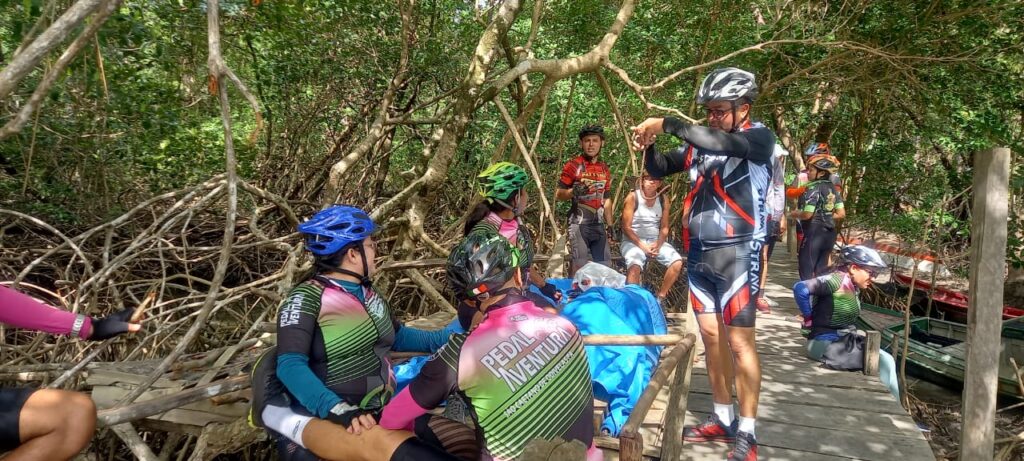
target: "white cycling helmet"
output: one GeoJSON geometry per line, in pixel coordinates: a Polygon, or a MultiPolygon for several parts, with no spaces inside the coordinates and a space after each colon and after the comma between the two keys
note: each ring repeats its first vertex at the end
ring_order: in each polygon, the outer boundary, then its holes
{"type": "Polygon", "coordinates": [[[854,264],[861,267],[877,270],[886,270],[888,266],[877,251],[868,247],[859,245],[845,246],[841,251],[841,257],[844,262],[848,264],[854,264]]]}
{"type": "Polygon", "coordinates": [[[744,98],[751,102],[755,100],[758,94],[758,87],[753,74],[744,70],[732,67],[715,69],[704,79],[696,99],[697,103],[703,105],[713,101],[736,101],[744,98]]]}

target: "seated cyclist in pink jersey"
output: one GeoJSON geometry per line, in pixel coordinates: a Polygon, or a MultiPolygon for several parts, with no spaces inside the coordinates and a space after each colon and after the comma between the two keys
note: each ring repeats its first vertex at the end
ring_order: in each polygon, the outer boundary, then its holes
{"type": "MultiPolygon", "coordinates": [[[[0,388],[0,453],[11,450],[3,460],[64,460],[72,458],[87,446],[94,433],[97,415],[95,405],[87,394],[57,389],[12,388],[0,388]]],[[[97,319],[45,305],[28,296],[8,287],[0,286],[0,323],[14,327],[56,334],[64,334],[84,340],[101,341],[127,332],[134,333],[141,329],[141,324],[130,322],[136,308],[128,308],[104,318],[97,319]]]]}
{"type": "Polygon", "coordinates": [[[441,403],[452,391],[457,392],[474,410],[478,435],[484,438],[482,460],[513,460],[519,457],[528,443],[535,439],[577,440],[589,447],[587,460],[603,460],[601,452],[593,446],[593,389],[582,337],[570,321],[542,310],[523,295],[524,281],[519,265],[519,253],[501,236],[470,234],[450,254],[447,269],[448,282],[459,297],[475,299],[483,318],[467,333],[452,335],[448,343],[435,353],[414,380],[386,405],[379,424],[387,429],[409,429],[416,419],[441,403]]]}

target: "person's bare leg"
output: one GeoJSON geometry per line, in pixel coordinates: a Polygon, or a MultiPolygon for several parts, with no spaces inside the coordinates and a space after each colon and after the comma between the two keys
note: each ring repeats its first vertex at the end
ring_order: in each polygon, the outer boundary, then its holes
{"type": "Polygon", "coordinates": [[[639,284],[641,281],[642,270],[641,266],[635,265],[630,265],[627,271],[627,284],[639,284]]]}
{"type": "MultiPolygon", "coordinates": [[[[706,364],[714,402],[720,404],[732,404],[731,384],[733,380],[732,358],[721,315],[717,314],[700,314],[696,316],[706,354],[706,364]]],[[[724,421],[726,425],[730,421],[724,421]]]]}
{"type": "Polygon", "coordinates": [[[735,378],[740,417],[755,418],[758,406],[761,383],[761,370],[759,358],[756,348],[755,327],[738,327],[730,326],[728,330],[728,342],[735,360],[735,378]]]}
{"type": "Polygon", "coordinates": [[[657,296],[659,298],[665,298],[671,290],[678,278],[680,274],[682,266],[682,260],[676,261],[669,265],[666,271],[663,282],[657,296]]]}
{"type": "Polygon", "coordinates": [[[407,439],[413,437],[412,432],[388,430],[376,426],[364,431],[359,435],[355,435],[348,432],[341,426],[324,420],[313,418],[305,427],[302,433],[302,440],[305,447],[318,456],[329,461],[386,461],[390,460],[397,447],[407,439]]]}
{"type": "Polygon", "coordinates": [[[35,392],[27,399],[19,415],[19,433],[22,444],[4,458],[5,461],[52,460],[66,460],[72,458],[88,445],[94,433],[96,422],[96,408],[94,402],[86,394],[61,390],[43,389],[35,392]]]}

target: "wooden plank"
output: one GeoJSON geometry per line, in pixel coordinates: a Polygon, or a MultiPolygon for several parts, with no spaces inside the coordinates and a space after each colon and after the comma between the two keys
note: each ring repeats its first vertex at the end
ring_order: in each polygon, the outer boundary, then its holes
{"type": "MultiPolygon", "coordinates": [[[[793,384],[814,384],[828,387],[849,388],[888,393],[888,389],[876,378],[864,376],[863,374],[821,368],[819,364],[804,357],[761,356],[763,381],[768,381],[793,384]]],[[[701,366],[694,369],[695,374],[707,376],[706,368],[701,366]]]]}
{"type": "Polygon", "coordinates": [[[975,154],[970,257],[970,266],[967,351],[962,410],[964,427],[974,428],[961,433],[960,460],[993,459],[998,379],[998,359],[1000,355],[1001,320],[1007,235],[1008,198],[1010,154],[1009,148],[995,148],[975,154]]]}
{"type": "Polygon", "coordinates": [[[187,404],[249,387],[250,383],[249,376],[245,375],[228,378],[205,386],[194,388],[174,393],[170,395],[145,401],[138,401],[127,406],[100,411],[97,420],[97,426],[102,427],[132,421],[165,412],[171,409],[177,408],[187,404]]]}
{"type": "MultiPolygon", "coordinates": [[[[906,414],[905,410],[897,404],[888,392],[882,393],[850,388],[846,389],[840,389],[817,386],[813,384],[795,384],[779,383],[771,381],[762,381],[761,394],[761,401],[801,403],[813,406],[831,409],[847,409],[873,411],[891,414],[906,414]]],[[[693,379],[691,393],[710,394],[710,385],[706,375],[695,375],[693,379]]],[[[847,373],[853,376],[863,376],[858,373],[847,373]]]]}
{"type": "MultiPolygon", "coordinates": [[[[830,455],[768,446],[758,446],[758,453],[759,459],[778,461],[846,461],[857,458],[830,455]]],[[[732,448],[728,445],[723,443],[703,443],[701,444],[687,444],[687,449],[678,460],[683,461],[706,461],[711,460],[718,461],[724,458],[725,454],[732,448]]]]}
{"type": "MultiPolygon", "coordinates": [[[[839,416],[823,410],[817,414],[812,413],[792,422],[761,421],[760,414],[757,435],[760,451],[762,447],[771,447],[816,454],[876,461],[935,459],[922,434],[918,433],[916,438],[907,437],[902,434],[849,432],[797,424],[802,421],[812,424],[825,419],[839,416]]],[[[699,414],[691,414],[686,423],[695,424],[702,420],[699,414]]],[[[698,444],[686,444],[690,447],[698,444]]],[[[770,459],[762,455],[761,459],[770,459]]]]}
{"type": "MultiPolygon", "coordinates": [[[[796,403],[765,401],[758,405],[758,425],[771,422],[784,424],[813,425],[817,427],[849,433],[859,433],[866,438],[878,433],[884,433],[902,438],[917,439],[921,437],[914,421],[909,415],[900,415],[881,413],[863,410],[837,410],[796,403]],[[814,417],[819,414],[827,417],[814,417]]],[[[709,394],[696,394],[691,397],[691,412],[701,420],[712,408],[712,401],[709,394]]]]}
{"type": "MultiPolygon", "coordinates": [[[[759,446],[759,458],[774,461],[844,461],[859,459],[849,457],[829,455],[768,446],[759,446]]],[[[684,451],[677,459],[681,461],[721,461],[732,447],[723,443],[702,443],[700,444],[687,444],[684,451]]],[[[610,437],[597,437],[594,444],[603,450],[604,461],[620,461],[618,440],[610,437]]],[[[659,451],[645,446],[643,453],[644,459],[655,460],[661,459],[659,451]]]]}
{"type": "MultiPolygon", "coordinates": [[[[100,386],[113,385],[120,383],[137,385],[143,383],[148,378],[145,376],[112,369],[103,369],[90,367],[86,377],[86,383],[91,386],[100,386]]],[[[180,388],[182,383],[163,378],[158,378],[151,387],[158,388],[180,388]]]]}
{"type": "Polygon", "coordinates": [[[877,331],[868,331],[867,333],[865,345],[865,357],[863,373],[869,376],[877,376],[879,372],[879,360],[881,340],[881,334],[877,331]]]}
{"type": "MultiPolygon", "coordinates": [[[[849,372],[845,372],[818,368],[800,371],[790,371],[774,370],[762,367],[762,380],[780,383],[797,384],[811,384],[824,387],[832,387],[840,389],[855,389],[883,393],[889,393],[888,389],[876,378],[868,378],[864,376],[851,376],[849,372]]],[[[694,375],[707,375],[706,368],[700,367],[693,370],[694,375]]]]}

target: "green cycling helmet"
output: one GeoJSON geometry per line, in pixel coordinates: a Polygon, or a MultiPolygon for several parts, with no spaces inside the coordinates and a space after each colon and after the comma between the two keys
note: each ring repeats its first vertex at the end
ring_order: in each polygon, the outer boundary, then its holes
{"type": "Polygon", "coordinates": [[[525,170],[520,166],[507,162],[499,162],[490,166],[478,175],[479,193],[490,203],[497,202],[507,207],[512,208],[507,202],[516,193],[525,186],[529,178],[525,170]]]}

